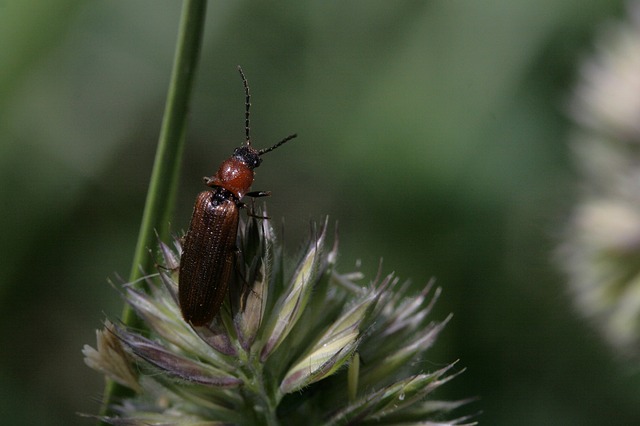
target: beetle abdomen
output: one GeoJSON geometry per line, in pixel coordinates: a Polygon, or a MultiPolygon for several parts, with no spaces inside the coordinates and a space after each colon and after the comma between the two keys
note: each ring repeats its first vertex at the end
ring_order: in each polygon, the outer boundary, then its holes
{"type": "Polygon", "coordinates": [[[214,190],[201,192],[197,197],[189,229],[185,237],[179,272],[179,300],[182,313],[185,320],[196,326],[207,325],[219,311],[226,295],[228,285],[234,265],[239,214],[236,198],[223,188],[215,188],[214,190]]]}

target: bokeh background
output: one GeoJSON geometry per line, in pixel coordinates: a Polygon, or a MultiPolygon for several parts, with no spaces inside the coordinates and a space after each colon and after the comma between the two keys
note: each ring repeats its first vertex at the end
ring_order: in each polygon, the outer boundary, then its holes
{"type": "MultiPolygon", "coordinates": [[[[463,412],[483,412],[477,419],[488,425],[640,425],[640,380],[636,362],[617,356],[574,309],[562,276],[554,264],[554,251],[579,187],[567,143],[571,125],[565,109],[582,60],[593,51],[594,38],[603,25],[624,15],[624,2],[609,0],[490,0],[364,1],[342,2],[279,2],[213,1],[209,4],[204,46],[192,105],[180,190],[172,226],[176,232],[186,228],[202,176],[211,174],[244,138],[244,96],[235,65],[242,64],[253,92],[252,133],[255,145],[265,147],[296,131],[300,139],[266,156],[253,188],[274,191],[268,202],[270,215],[286,223],[285,242],[294,254],[308,233],[309,223],[326,217],[339,223],[341,254],[339,268],[346,272],[359,263],[369,278],[374,276],[382,256],[384,273],[392,271],[420,286],[435,276],[444,290],[434,318],[455,315],[435,347],[425,357],[425,371],[457,359],[468,369],[435,396],[450,399],[480,397],[463,412]]],[[[181,5],[176,0],[0,0],[0,223],[2,231],[0,283],[0,419],[6,425],[65,425],[93,423],[75,413],[97,413],[104,379],[84,365],[80,351],[84,343],[95,344],[95,331],[106,317],[118,317],[122,302],[107,282],[129,273],[168,85],[181,5]]]]}

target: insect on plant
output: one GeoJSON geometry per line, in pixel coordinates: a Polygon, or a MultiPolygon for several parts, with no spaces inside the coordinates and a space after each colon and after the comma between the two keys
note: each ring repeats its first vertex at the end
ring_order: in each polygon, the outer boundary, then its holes
{"type": "Polygon", "coordinates": [[[222,163],[215,175],[204,178],[204,183],[211,188],[198,194],[195,204],[189,228],[184,240],[179,272],[179,301],[182,314],[185,320],[195,326],[207,325],[217,314],[226,296],[231,275],[234,269],[236,254],[236,242],[239,220],[239,209],[245,206],[241,200],[244,196],[259,197],[270,195],[269,192],[262,191],[248,192],[254,180],[254,169],[262,163],[262,155],[275,149],[298,135],[292,134],[269,148],[258,150],[252,146],[250,136],[250,92],[247,80],[242,69],[238,67],[245,91],[245,143],[234,150],[233,155],[222,163]]]}

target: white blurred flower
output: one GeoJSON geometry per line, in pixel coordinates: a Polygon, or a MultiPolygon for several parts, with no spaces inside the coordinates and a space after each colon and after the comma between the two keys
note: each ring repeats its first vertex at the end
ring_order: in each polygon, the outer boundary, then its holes
{"type": "Polygon", "coordinates": [[[577,163],[583,172],[581,185],[584,189],[577,203],[561,252],[563,265],[568,274],[570,286],[578,307],[592,321],[610,343],[626,354],[638,354],[640,349],[640,3],[629,4],[629,21],[609,25],[598,40],[596,54],[583,65],[580,80],[570,106],[571,114],[578,126],[573,137],[572,145],[577,163]]]}

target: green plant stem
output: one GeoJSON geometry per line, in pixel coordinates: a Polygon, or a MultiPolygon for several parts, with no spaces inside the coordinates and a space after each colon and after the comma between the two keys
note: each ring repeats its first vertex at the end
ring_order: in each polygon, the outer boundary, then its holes
{"type": "MultiPolygon", "coordinates": [[[[129,281],[134,282],[141,278],[144,271],[150,271],[154,266],[154,260],[148,250],[156,245],[156,231],[161,239],[166,239],[177,187],[184,143],[188,105],[192,90],[202,39],[206,8],[206,0],[184,0],[178,38],[170,83],[157,150],[131,270],[129,281]]],[[[109,380],[106,385],[101,415],[109,415],[109,406],[117,399],[131,394],[129,389],[109,380]]],[[[141,327],[141,323],[129,305],[125,304],[122,315],[122,321],[126,326],[141,327]]]]}

